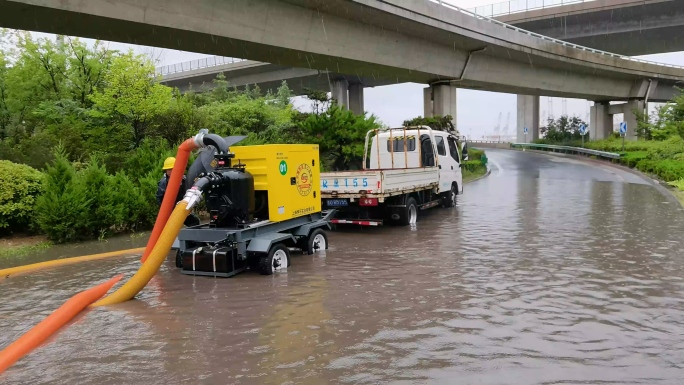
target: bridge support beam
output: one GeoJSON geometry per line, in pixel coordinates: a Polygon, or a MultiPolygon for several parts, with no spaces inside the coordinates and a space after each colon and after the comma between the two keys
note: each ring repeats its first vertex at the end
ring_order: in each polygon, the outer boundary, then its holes
{"type": "Polygon", "coordinates": [[[342,78],[341,80],[335,80],[332,84],[332,90],[331,94],[332,98],[336,100],[339,106],[346,108],[359,115],[364,114],[364,95],[363,97],[364,87],[362,84],[351,84],[342,78]]]}
{"type": "Polygon", "coordinates": [[[452,118],[452,122],[455,128],[457,127],[457,88],[449,84],[435,84],[424,89],[424,117],[445,116],[450,115],[452,118]]]}
{"type": "Polygon", "coordinates": [[[590,140],[599,140],[608,138],[613,131],[613,121],[612,116],[609,112],[609,108],[610,106],[608,102],[596,102],[590,109],[590,140]]]}
{"type": "Polygon", "coordinates": [[[525,95],[517,95],[517,143],[530,143],[538,139],[539,139],[539,130],[540,100],[539,96],[525,95]],[[527,127],[528,131],[527,135],[524,134],[524,128],[527,127]]]}
{"type": "Polygon", "coordinates": [[[349,109],[354,113],[358,115],[362,115],[365,111],[364,104],[364,86],[361,84],[350,84],[348,88],[349,94],[349,109]]]}
{"type": "Polygon", "coordinates": [[[590,136],[591,140],[599,140],[608,138],[613,132],[613,115],[619,114],[623,114],[623,121],[627,123],[627,132],[625,138],[627,140],[637,140],[638,117],[637,114],[643,113],[645,109],[645,101],[637,99],[632,99],[627,102],[619,104],[610,104],[607,102],[597,102],[591,107],[590,136]]]}
{"type": "Polygon", "coordinates": [[[624,120],[627,124],[627,132],[625,138],[627,140],[637,140],[638,116],[635,114],[641,114],[644,112],[645,104],[643,100],[632,99],[625,103],[623,111],[624,120]]]}
{"type": "Polygon", "coordinates": [[[332,99],[336,100],[338,105],[346,108],[349,104],[349,100],[348,91],[349,84],[346,80],[342,79],[343,80],[337,80],[333,81],[332,86],[332,90],[331,95],[332,99]]]}

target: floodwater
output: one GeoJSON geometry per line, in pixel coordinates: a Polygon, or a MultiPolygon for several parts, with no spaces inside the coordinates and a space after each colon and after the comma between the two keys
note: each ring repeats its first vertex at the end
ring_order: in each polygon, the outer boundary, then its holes
{"type": "MultiPolygon", "coordinates": [[[[455,209],[434,209],[424,215],[416,228],[347,229],[330,234],[331,248],[322,256],[296,256],[288,272],[271,276],[248,273],[227,280],[180,275],[170,258],[137,300],[88,312],[0,376],[2,384],[463,384],[678,384],[684,383],[684,269],[683,252],[684,214],[677,204],[642,178],[604,164],[541,154],[489,150],[493,174],[467,186],[455,209]]],[[[140,266],[136,255],[41,271],[0,281],[0,346],[5,346],[78,291],[120,273],[131,274],[140,266]]]]}

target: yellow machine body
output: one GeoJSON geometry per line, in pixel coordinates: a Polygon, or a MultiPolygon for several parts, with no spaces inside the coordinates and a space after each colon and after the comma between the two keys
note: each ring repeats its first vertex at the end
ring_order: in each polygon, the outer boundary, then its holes
{"type": "Polygon", "coordinates": [[[253,175],[255,192],[262,191],[267,191],[269,220],[276,222],[286,220],[321,211],[319,149],[318,145],[294,144],[273,144],[269,145],[239,146],[230,147],[230,151],[234,153],[236,157],[232,160],[233,164],[241,163],[245,165],[246,170],[253,175]]]}

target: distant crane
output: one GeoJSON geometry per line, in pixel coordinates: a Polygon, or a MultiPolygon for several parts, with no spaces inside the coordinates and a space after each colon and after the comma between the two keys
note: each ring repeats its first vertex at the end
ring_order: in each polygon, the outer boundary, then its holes
{"type": "Polygon", "coordinates": [[[562,116],[567,116],[567,100],[568,99],[564,98],[562,100],[562,116]]]}
{"type": "Polygon", "coordinates": [[[495,136],[499,134],[501,126],[502,112],[500,112],[498,117],[498,121],[497,124],[494,129],[494,134],[495,136]]]}
{"type": "Polygon", "coordinates": [[[553,108],[553,102],[551,97],[549,97],[547,98],[548,104],[548,111],[547,122],[548,120],[552,120],[554,119],[553,108]]]}
{"type": "Polygon", "coordinates": [[[507,138],[508,134],[508,132],[510,121],[510,110],[507,114],[506,124],[505,125],[503,129],[503,134],[504,138],[507,138]]]}

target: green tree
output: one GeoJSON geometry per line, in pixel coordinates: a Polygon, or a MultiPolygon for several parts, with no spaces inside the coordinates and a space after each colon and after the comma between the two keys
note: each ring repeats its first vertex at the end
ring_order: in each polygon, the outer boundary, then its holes
{"type": "Polygon", "coordinates": [[[66,77],[69,82],[69,90],[73,99],[79,103],[82,108],[90,107],[92,103],[90,96],[97,90],[101,90],[104,85],[105,79],[112,64],[115,52],[107,49],[100,41],[96,41],[93,47],[90,48],[78,39],[67,37],[65,41],[68,46],[68,54],[67,58],[68,68],[66,72],[66,77]]]}
{"type": "Polygon", "coordinates": [[[357,169],[362,167],[365,136],[369,130],[377,129],[381,126],[374,116],[358,115],[334,103],[329,108],[318,114],[312,113],[298,124],[302,132],[304,142],[318,144],[324,163],[325,168],[334,170],[357,169]]]}
{"type": "Polygon", "coordinates": [[[102,91],[96,90],[91,97],[94,104],[92,114],[95,118],[100,118],[113,123],[118,123],[118,128],[128,127],[130,131],[130,143],[132,148],[136,148],[148,134],[156,119],[168,111],[172,96],[171,89],[158,83],[155,73],[154,65],[142,55],[134,55],[132,51],[113,58],[110,71],[106,75],[104,81],[105,86],[102,91]]]}
{"type": "Polygon", "coordinates": [[[428,126],[435,130],[455,131],[455,127],[453,123],[453,118],[450,114],[445,116],[438,116],[423,118],[425,117],[419,117],[404,121],[402,125],[406,127],[411,126],[416,126],[423,125],[428,126]]]}
{"type": "Polygon", "coordinates": [[[540,128],[540,131],[547,141],[561,143],[581,139],[581,135],[579,132],[581,125],[589,126],[577,116],[570,117],[564,115],[555,120],[553,119],[549,119],[546,126],[540,128]]]}

